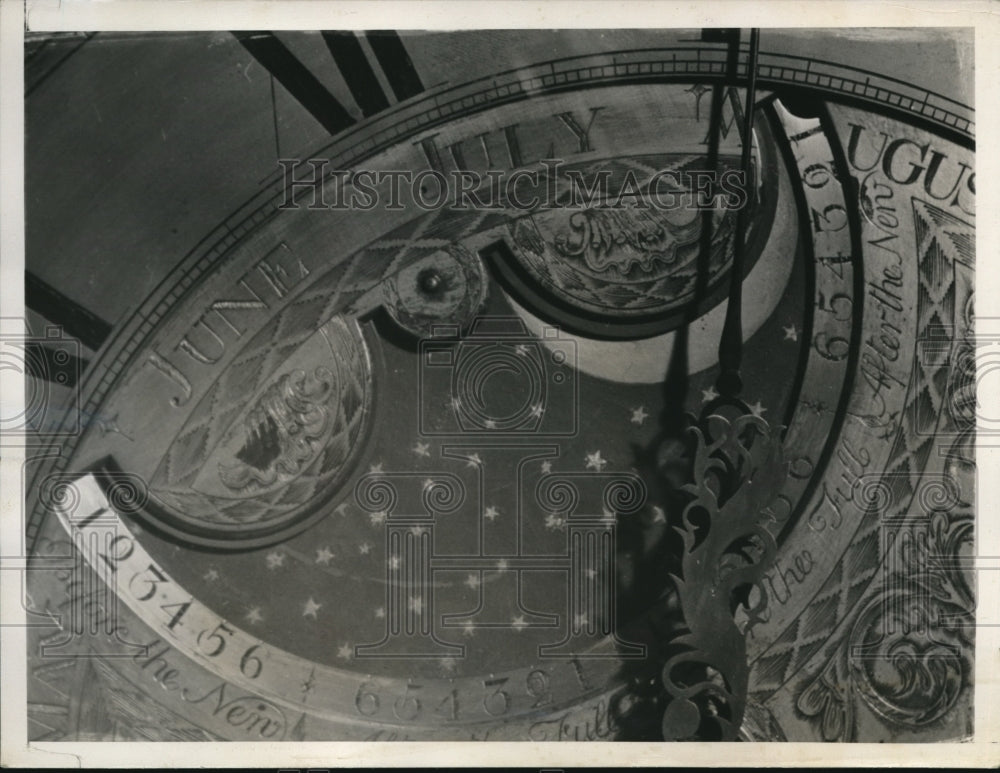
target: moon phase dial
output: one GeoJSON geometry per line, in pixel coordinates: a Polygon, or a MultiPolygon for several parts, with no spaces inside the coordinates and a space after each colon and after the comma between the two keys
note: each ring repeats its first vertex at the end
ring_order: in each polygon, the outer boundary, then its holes
{"type": "Polygon", "coordinates": [[[527,215],[511,222],[503,240],[486,253],[496,276],[517,301],[550,322],[587,337],[601,339],[642,339],[665,333],[716,306],[723,296],[732,254],[737,208],[747,207],[751,226],[745,237],[750,254],[745,266],[749,273],[773,229],[777,205],[778,152],[765,122],[755,136],[751,187],[745,188],[738,156],[725,155],[710,169],[704,148],[685,136],[686,122],[677,120],[679,131],[669,121],[662,127],[682,152],[689,143],[691,152],[648,157],[597,160],[584,167],[560,170],[566,177],[556,181],[555,200],[568,204],[527,215]],[[586,208],[582,206],[584,191],[591,195],[586,208]]]}
{"type": "MultiPolygon", "coordinates": [[[[893,77],[794,54],[795,34],[763,36],[747,50],[734,38],[708,39],[617,51],[583,31],[572,34],[593,53],[481,76],[430,52],[450,36],[374,37],[361,49],[333,34],[240,33],[200,56],[252,57],[273,79],[275,119],[240,152],[246,158],[298,145],[309,154],[256,168],[225,211],[213,211],[190,179],[176,185],[202,203],[192,250],[149,249],[150,282],[78,359],[84,366],[63,423],[82,418],[83,432],[56,436],[28,475],[29,543],[38,558],[77,555],[80,575],[30,572],[34,603],[64,617],[61,637],[34,632],[29,699],[37,708],[61,691],[91,706],[35,737],[104,739],[114,734],[157,740],[909,740],[963,736],[971,693],[971,585],[959,569],[935,580],[910,543],[962,557],[971,551],[974,478],[968,433],[975,234],[971,111],[929,90],[903,101],[893,77]],[[394,72],[367,80],[356,67],[304,90],[294,71],[328,58],[394,72]],[[886,599],[958,622],[947,630],[894,626],[886,599]],[[84,584],[105,600],[78,604],[84,584]]],[[[28,269],[51,281],[46,257],[56,234],[29,208],[28,269]]],[[[72,71],[68,63],[27,99],[33,122],[72,71]]],[[[121,186],[150,173],[137,152],[122,162],[121,186]]],[[[68,214],[65,233],[87,245],[96,225],[68,214]]],[[[216,115],[239,126],[242,97],[220,97],[216,115]]],[[[195,54],[165,38],[145,42],[171,61],[195,54]]],[[[56,316],[61,305],[36,301],[36,316],[56,316]]],[[[124,66],[137,52],[108,47],[124,66]]]]}

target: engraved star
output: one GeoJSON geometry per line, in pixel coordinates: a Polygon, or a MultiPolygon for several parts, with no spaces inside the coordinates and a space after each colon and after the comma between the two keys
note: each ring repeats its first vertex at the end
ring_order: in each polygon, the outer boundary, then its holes
{"type": "Polygon", "coordinates": [[[542,474],[550,474],[552,470],[552,464],[548,461],[544,461],[541,465],[541,470],[542,474]]]}
{"type": "Polygon", "coordinates": [[[495,520],[500,514],[498,508],[491,506],[487,507],[483,514],[484,518],[491,521],[495,520]]]}
{"type": "Polygon", "coordinates": [[[480,586],[480,576],[477,574],[469,574],[464,584],[470,588],[475,589],[480,586]]]}
{"type": "Polygon", "coordinates": [[[96,420],[98,428],[102,437],[112,433],[121,435],[127,439],[134,442],[134,439],[121,430],[117,422],[118,413],[106,419],[98,417],[96,420]]]}
{"type": "Polygon", "coordinates": [[[644,405],[632,410],[630,422],[635,424],[641,426],[644,422],[648,415],[645,410],[644,405]]]}
{"type": "Polygon", "coordinates": [[[326,546],[316,551],[316,556],[315,563],[320,564],[329,565],[331,559],[335,558],[335,554],[331,552],[328,546],[326,546]]]}
{"type": "Polygon", "coordinates": [[[321,608],[322,604],[316,603],[312,597],[309,598],[304,606],[302,614],[303,617],[310,617],[316,620],[318,610],[321,608]]]}
{"type": "Polygon", "coordinates": [[[707,389],[702,390],[702,402],[706,403],[710,402],[719,397],[719,393],[715,390],[714,386],[711,386],[707,389]]]}
{"type": "Polygon", "coordinates": [[[528,626],[523,616],[524,615],[519,615],[513,619],[511,625],[516,631],[519,631],[528,626]]]}
{"type": "Polygon", "coordinates": [[[380,460],[380,462],[370,465],[369,472],[371,474],[383,474],[383,464],[380,460]]]}
{"type": "Polygon", "coordinates": [[[426,457],[430,457],[429,443],[417,442],[413,450],[415,454],[419,456],[426,457]]]}
{"type": "Polygon", "coordinates": [[[653,519],[653,523],[666,522],[665,512],[662,508],[658,506],[654,506],[653,509],[654,516],[653,519]]]}
{"type": "Polygon", "coordinates": [[[422,599],[418,596],[411,596],[408,601],[408,608],[413,611],[418,615],[422,613],[422,599]]]}
{"type": "Polygon", "coordinates": [[[370,554],[372,546],[369,543],[365,542],[358,545],[359,554],[366,555],[370,554]]]}
{"type": "Polygon", "coordinates": [[[269,570],[284,566],[285,555],[276,551],[274,551],[266,555],[267,566],[269,570]]]}
{"type": "Polygon", "coordinates": [[[384,607],[377,607],[374,612],[374,616],[378,619],[385,619],[385,611],[384,607]]]}
{"type": "Polygon", "coordinates": [[[213,582],[219,579],[219,575],[218,571],[213,568],[208,570],[203,576],[203,579],[209,582],[213,582]]]}
{"type": "Polygon", "coordinates": [[[784,333],[784,340],[798,341],[798,333],[795,325],[793,324],[790,326],[782,328],[784,333]]]}
{"type": "Polygon", "coordinates": [[[466,466],[472,468],[482,465],[482,459],[478,453],[474,453],[467,457],[467,461],[466,466]]]}
{"type": "Polygon", "coordinates": [[[539,418],[543,415],[544,411],[542,404],[541,403],[531,406],[531,415],[534,417],[539,418]]]}
{"type": "Polygon", "coordinates": [[[314,688],[315,682],[314,678],[315,674],[315,669],[313,668],[310,672],[309,676],[306,681],[302,682],[301,686],[304,696],[308,696],[308,695],[314,688]]]}
{"type": "Polygon", "coordinates": [[[496,429],[496,424],[495,420],[488,419],[483,422],[486,429],[496,429]]]}
{"type": "Polygon", "coordinates": [[[750,410],[753,415],[758,417],[762,417],[764,412],[767,410],[758,400],[755,404],[749,406],[750,410]]]}
{"type": "Polygon", "coordinates": [[[244,618],[252,624],[256,624],[262,622],[263,618],[260,612],[260,607],[252,607],[248,612],[244,618]]]}
{"type": "Polygon", "coordinates": [[[565,521],[562,517],[555,513],[551,513],[546,516],[545,523],[546,528],[554,530],[563,528],[565,521]]]}
{"type": "Polygon", "coordinates": [[[607,463],[607,461],[601,457],[601,453],[599,450],[592,453],[588,453],[586,456],[586,469],[593,469],[599,472],[603,470],[603,468],[607,463]]]}
{"type": "Polygon", "coordinates": [[[821,414],[827,409],[827,405],[821,400],[811,400],[803,399],[799,402],[807,408],[813,410],[817,415],[821,414]]]}
{"type": "Polygon", "coordinates": [[[370,523],[374,526],[378,526],[384,523],[388,514],[384,511],[377,511],[369,514],[370,523]]]}
{"type": "Polygon", "coordinates": [[[462,626],[464,636],[470,637],[474,635],[476,626],[470,621],[466,621],[462,626]]]}
{"type": "Polygon", "coordinates": [[[349,643],[345,643],[339,647],[337,653],[338,658],[345,659],[350,659],[353,655],[353,649],[349,643]]]}

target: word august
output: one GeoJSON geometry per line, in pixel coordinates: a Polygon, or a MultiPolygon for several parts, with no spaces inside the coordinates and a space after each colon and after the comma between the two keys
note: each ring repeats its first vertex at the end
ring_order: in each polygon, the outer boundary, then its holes
{"type": "Polygon", "coordinates": [[[542,159],[539,168],[507,170],[492,169],[481,172],[458,168],[444,172],[437,169],[413,170],[327,170],[327,159],[279,159],[283,169],[285,197],[281,209],[372,210],[380,206],[387,210],[403,210],[413,207],[429,211],[447,208],[458,210],[536,210],[540,208],[620,207],[627,206],[671,211],[690,210],[740,209],[749,200],[744,172],[740,169],[679,171],[675,169],[663,169],[640,181],[632,169],[618,174],[607,168],[596,171],[564,168],[564,160],[542,159]]]}

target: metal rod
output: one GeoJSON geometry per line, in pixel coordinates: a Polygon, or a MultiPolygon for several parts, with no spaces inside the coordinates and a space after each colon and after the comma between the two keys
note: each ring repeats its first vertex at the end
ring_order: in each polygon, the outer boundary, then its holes
{"type": "Polygon", "coordinates": [[[741,165],[747,197],[737,212],[732,264],[730,271],[730,291],[725,323],[719,347],[720,373],[717,382],[717,389],[722,397],[737,398],[742,390],[741,366],[742,356],[742,292],[745,239],[747,228],[747,210],[753,191],[753,182],[751,178],[751,160],[758,51],[759,47],[759,29],[755,28],[751,30],[748,60],[748,78],[743,123],[741,165]]]}

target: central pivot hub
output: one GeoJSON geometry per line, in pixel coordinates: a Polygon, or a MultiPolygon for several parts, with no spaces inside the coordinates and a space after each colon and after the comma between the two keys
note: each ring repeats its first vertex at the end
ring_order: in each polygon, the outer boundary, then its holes
{"type": "Polygon", "coordinates": [[[427,268],[419,273],[417,279],[417,284],[420,292],[428,296],[434,297],[440,295],[446,288],[446,283],[444,277],[434,268],[427,268]]]}

